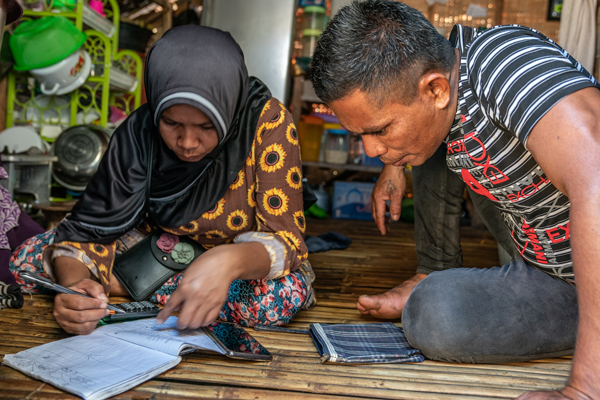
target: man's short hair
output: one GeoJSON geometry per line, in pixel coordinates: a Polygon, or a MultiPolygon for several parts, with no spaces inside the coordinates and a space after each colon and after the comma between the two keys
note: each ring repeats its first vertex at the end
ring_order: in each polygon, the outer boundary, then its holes
{"type": "Polygon", "coordinates": [[[449,41],[439,34],[429,21],[418,11],[403,3],[391,0],[367,0],[354,2],[342,8],[329,23],[319,39],[313,57],[309,77],[313,82],[317,96],[327,103],[341,99],[357,89],[368,93],[379,105],[391,100],[410,105],[416,96],[419,79],[428,71],[450,72],[455,62],[455,52],[449,41]]]}

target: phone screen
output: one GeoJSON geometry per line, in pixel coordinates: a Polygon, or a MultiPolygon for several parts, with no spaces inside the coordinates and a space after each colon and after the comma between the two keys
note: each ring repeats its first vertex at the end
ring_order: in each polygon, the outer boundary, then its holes
{"type": "Polygon", "coordinates": [[[233,353],[227,355],[232,356],[245,358],[266,359],[270,359],[272,354],[241,327],[237,325],[230,323],[215,322],[204,329],[208,330],[225,348],[225,349],[233,353]]]}

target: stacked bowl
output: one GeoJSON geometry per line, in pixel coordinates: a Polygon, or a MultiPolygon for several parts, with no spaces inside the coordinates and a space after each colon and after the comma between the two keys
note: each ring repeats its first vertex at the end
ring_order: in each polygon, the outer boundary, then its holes
{"type": "Polygon", "coordinates": [[[58,16],[50,16],[34,20],[26,21],[17,27],[10,39],[10,45],[15,61],[15,69],[19,71],[29,71],[40,83],[40,90],[47,95],[59,95],[71,92],[81,86],[87,79],[90,73],[92,63],[89,54],[81,48],[87,38],[86,34],[80,31],[66,18],[58,16]]]}

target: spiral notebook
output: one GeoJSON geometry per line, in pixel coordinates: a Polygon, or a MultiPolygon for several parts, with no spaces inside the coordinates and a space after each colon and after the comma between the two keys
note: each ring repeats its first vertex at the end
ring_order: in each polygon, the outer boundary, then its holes
{"type": "MultiPolygon", "coordinates": [[[[75,336],[52,342],[17,353],[5,355],[3,364],[56,387],[79,396],[87,400],[101,400],[121,393],[164,372],[177,365],[181,360],[181,354],[197,350],[207,350],[228,355],[223,340],[204,328],[180,331],[176,329],[177,317],[170,317],[163,325],[155,325],[155,319],[138,320],[100,327],[89,335],[75,336]]],[[[215,324],[216,327],[228,324],[215,324]]]]}

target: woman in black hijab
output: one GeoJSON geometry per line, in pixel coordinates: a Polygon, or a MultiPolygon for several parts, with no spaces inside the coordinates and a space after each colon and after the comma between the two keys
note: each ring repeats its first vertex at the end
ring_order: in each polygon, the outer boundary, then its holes
{"type": "MultiPolygon", "coordinates": [[[[54,316],[64,329],[72,333],[89,333],[106,313],[107,294],[127,295],[127,290],[113,272],[114,258],[126,253],[158,226],[164,231],[155,245],[163,252],[163,259],[184,265],[190,261],[190,243],[176,243],[187,237],[208,250],[150,295],[150,300],[167,305],[157,319],[161,322],[175,309],[181,309],[178,325],[181,329],[205,326],[218,318],[251,326],[255,324],[286,324],[296,312],[313,302],[311,283],[313,278],[303,238],[305,227],[302,203],[301,165],[296,131],[290,115],[281,103],[272,97],[267,87],[256,78],[248,77],[241,49],[228,33],[205,27],[189,25],[172,29],[153,45],[147,55],[145,81],[148,102],[130,115],[114,134],[97,172],[72,212],[56,229],[25,242],[15,253],[11,270],[35,269],[62,284],[90,294],[94,299],[62,294],[56,296],[54,316]]],[[[150,273],[147,266],[139,265],[139,274],[150,273]]]]}

